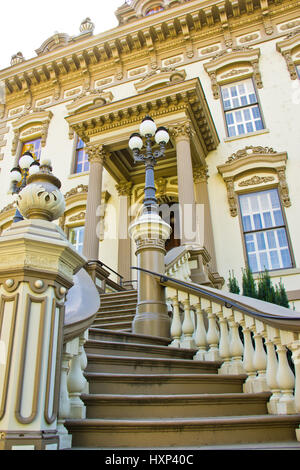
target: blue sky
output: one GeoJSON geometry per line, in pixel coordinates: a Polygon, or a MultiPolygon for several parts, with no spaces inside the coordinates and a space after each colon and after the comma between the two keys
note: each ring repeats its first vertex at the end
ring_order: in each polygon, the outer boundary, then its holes
{"type": "Polygon", "coordinates": [[[117,8],[123,4],[125,0],[51,0],[48,2],[40,0],[11,0],[2,4],[1,9],[0,48],[0,70],[10,66],[10,57],[21,50],[26,60],[36,56],[35,50],[40,47],[45,40],[56,32],[66,33],[71,36],[79,34],[79,27],[83,19],[89,16],[95,25],[95,29],[94,34],[106,31],[117,26],[118,22],[114,14],[117,8]]]}

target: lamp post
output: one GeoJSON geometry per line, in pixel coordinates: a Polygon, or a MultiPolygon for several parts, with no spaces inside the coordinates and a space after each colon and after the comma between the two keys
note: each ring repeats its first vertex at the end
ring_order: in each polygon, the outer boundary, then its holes
{"type": "MultiPolygon", "coordinates": [[[[12,185],[12,194],[19,194],[26,185],[28,176],[32,175],[38,172],[40,165],[38,161],[34,159],[33,155],[29,152],[25,152],[19,161],[19,165],[13,168],[10,172],[10,177],[12,185]]],[[[16,209],[15,215],[13,219],[13,223],[18,222],[24,220],[18,209],[16,209]]]]}
{"type": "MultiPolygon", "coordinates": [[[[154,168],[158,159],[165,155],[165,147],[169,140],[169,135],[167,129],[163,127],[157,128],[155,123],[151,117],[146,116],[140,126],[140,133],[135,133],[130,136],[129,146],[132,151],[135,162],[143,162],[146,168],[143,210],[138,218],[129,228],[129,234],[136,244],[137,266],[145,270],[155,272],[163,275],[165,271],[165,241],[170,237],[171,227],[160,216],[156,196],[156,191],[154,181],[154,168]],[[153,136],[160,149],[153,151],[153,136]],[[145,141],[145,153],[140,152],[144,145],[143,137],[145,141]]],[[[144,271],[138,270],[138,297],[137,308],[132,328],[134,333],[170,338],[170,326],[164,288],[151,276],[144,271]]]]}
{"type": "Polygon", "coordinates": [[[155,196],[156,191],[154,181],[154,167],[157,163],[157,159],[164,157],[166,144],[169,142],[169,135],[167,130],[164,126],[157,129],[155,122],[151,117],[146,116],[143,120],[140,126],[140,133],[133,133],[130,137],[129,142],[129,146],[132,151],[135,162],[142,162],[146,165],[145,188],[145,195],[143,213],[158,213],[157,200],[155,196]],[[160,147],[160,149],[153,152],[152,147],[153,143],[152,138],[155,137],[155,141],[160,147]],[[145,154],[140,153],[140,151],[143,147],[144,143],[142,137],[145,137],[145,154]]]}

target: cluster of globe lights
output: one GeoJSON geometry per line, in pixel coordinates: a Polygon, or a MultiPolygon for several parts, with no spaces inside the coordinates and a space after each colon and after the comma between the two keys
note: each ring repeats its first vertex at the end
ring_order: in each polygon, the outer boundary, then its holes
{"type": "Polygon", "coordinates": [[[19,162],[19,166],[13,168],[10,173],[11,181],[14,183],[20,183],[24,177],[24,173],[29,175],[29,176],[39,172],[40,164],[37,160],[35,160],[30,152],[25,152],[23,156],[20,158],[19,162]]]}
{"type": "Polygon", "coordinates": [[[164,126],[157,127],[154,121],[150,116],[146,116],[143,120],[140,126],[140,133],[134,133],[130,136],[129,143],[129,148],[133,151],[141,150],[143,146],[143,142],[142,137],[151,137],[155,136],[155,140],[157,144],[161,145],[162,144],[167,144],[170,138],[167,130],[164,126]]]}

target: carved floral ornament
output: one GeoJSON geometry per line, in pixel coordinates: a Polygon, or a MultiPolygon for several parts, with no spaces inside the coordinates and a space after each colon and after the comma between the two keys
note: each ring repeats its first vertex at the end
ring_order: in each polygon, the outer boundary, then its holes
{"type": "Polygon", "coordinates": [[[298,76],[296,68],[296,65],[300,64],[300,28],[298,28],[290,33],[285,40],[278,42],[276,46],[278,51],[282,54],[286,62],[287,68],[289,72],[291,80],[297,80],[298,76]]]}
{"type": "Polygon", "coordinates": [[[210,77],[214,99],[220,99],[220,85],[222,85],[237,80],[253,77],[253,78],[258,89],[263,87],[259,65],[260,49],[254,49],[244,46],[237,46],[234,48],[229,48],[218,53],[207,63],[203,66],[210,77]]]}
{"type": "Polygon", "coordinates": [[[231,216],[234,217],[238,215],[238,193],[253,189],[261,190],[271,185],[278,188],[279,196],[284,207],[290,207],[291,203],[289,195],[289,190],[286,178],[286,170],[287,154],[274,151],[272,148],[259,146],[259,147],[248,146],[232,154],[228,159],[225,164],[218,166],[218,170],[226,185],[228,202],[231,216]]]}
{"type": "Polygon", "coordinates": [[[174,67],[170,66],[171,67],[162,67],[157,69],[150,72],[146,75],[138,82],[134,84],[135,87],[138,93],[142,93],[154,87],[171,85],[177,83],[184,81],[186,77],[186,73],[185,70],[178,70],[174,67]]]}
{"type": "Polygon", "coordinates": [[[16,153],[19,141],[24,142],[37,137],[41,137],[41,144],[43,148],[46,144],[48,133],[49,125],[53,115],[51,111],[33,110],[32,112],[26,113],[15,121],[13,122],[14,138],[12,144],[12,155],[15,155],[16,153]]]}

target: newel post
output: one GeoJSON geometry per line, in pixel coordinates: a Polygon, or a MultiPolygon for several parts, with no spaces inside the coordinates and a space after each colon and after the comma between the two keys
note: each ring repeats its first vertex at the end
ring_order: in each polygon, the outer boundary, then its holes
{"type": "Polygon", "coordinates": [[[62,230],[52,221],[61,216],[66,208],[63,196],[59,190],[60,182],[52,175],[50,161],[40,165],[39,171],[28,178],[27,185],[18,195],[17,206],[25,220],[13,224],[0,238],[0,340],[2,355],[0,362],[0,450],[56,450],[59,446],[57,423],[59,404],[62,357],[64,317],[64,305],[67,292],[72,287],[74,271],[84,263],[83,258],[77,254],[66,238],[62,230]]]}

